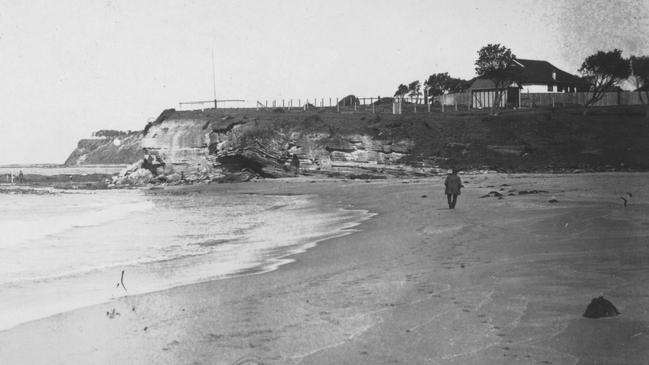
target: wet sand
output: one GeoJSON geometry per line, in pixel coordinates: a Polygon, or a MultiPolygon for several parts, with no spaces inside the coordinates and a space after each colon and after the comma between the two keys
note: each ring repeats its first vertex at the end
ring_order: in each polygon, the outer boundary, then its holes
{"type": "Polygon", "coordinates": [[[229,364],[244,359],[270,364],[646,364],[649,357],[649,298],[646,289],[649,278],[649,186],[649,173],[614,173],[569,175],[486,175],[462,176],[466,186],[455,210],[448,210],[443,193],[443,178],[365,182],[324,181],[301,178],[241,184],[215,184],[185,188],[220,192],[248,192],[276,194],[318,194],[324,204],[369,210],[379,214],[359,227],[357,233],[323,242],[274,272],[190,285],[160,292],[124,298],[28,323],[0,333],[0,359],[7,364],[229,364]],[[621,316],[594,320],[580,317],[591,299],[602,294],[617,306],[621,316]],[[619,197],[632,191],[627,209],[619,197]],[[493,190],[505,196],[480,198],[493,190]],[[547,192],[519,195],[519,191],[542,190],[547,192]],[[111,319],[106,313],[114,309],[120,314],[111,319]]]}

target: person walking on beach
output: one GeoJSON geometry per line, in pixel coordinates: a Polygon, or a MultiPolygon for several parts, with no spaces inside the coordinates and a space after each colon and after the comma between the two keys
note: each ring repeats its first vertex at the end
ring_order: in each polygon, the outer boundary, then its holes
{"type": "Polygon", "coordinates": [[[461,191],[462,184],[461,180],[457,174],[457,169],[453,168],[451,173],[446,177],[445,182],[445,192],[448,201],[449,209],[454,209],[456,205],[457,201],[457,197],[461,194],[460,189],[461,191]]]}
{"type": "Polygon", "coordinates": [[[24,182],[24,175],[22,171],[23,170],[20,170],[18,176],[18,183],[21,184],[24,182]]]}

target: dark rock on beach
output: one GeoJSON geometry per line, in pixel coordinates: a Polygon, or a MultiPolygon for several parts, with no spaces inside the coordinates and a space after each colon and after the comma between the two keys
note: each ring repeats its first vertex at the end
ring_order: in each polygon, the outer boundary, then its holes
{"type": "Polygon", "coordinates": [[[593,298],[591,302],[588,306],[582,317],[591,318],[612,317],[620,314],[616,307],[608,300],[601,296],[597,298],[593,298]]]}

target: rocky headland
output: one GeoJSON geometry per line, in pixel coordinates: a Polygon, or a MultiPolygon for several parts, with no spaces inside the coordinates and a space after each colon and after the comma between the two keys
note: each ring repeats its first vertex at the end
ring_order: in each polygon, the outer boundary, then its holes
{"type": "Polygon", "coordinates": [[[649,161],[643,158],[649,153],[649,129],[642,108],[615,107],[594,109],[588,116],[583,116],[581,108],[519,110],[507,112],[495,117],[483,112],[440,112],[399,115],[363,112],[338,113],[330,110],[290,111],[281,108],[269,110],[236,109],[211,109],[200,111],[165,110],[156,120],[146,125],[143,131],[115,137],[82,141],[65,163],[69,165],[97,163],[128,163],[133,164],[114,179],[116,184],[173,183],[207,181],[244,181],[252,179],[295,176],[295,166],[291,164],[294,154],[299,159],[301,174],[321,174],[327,176],[369,179],[393,176],[423,176],[440,173],[453,165],[464,170],[490,170],[512,172],[592,171],[649,170],[649,161]]]}

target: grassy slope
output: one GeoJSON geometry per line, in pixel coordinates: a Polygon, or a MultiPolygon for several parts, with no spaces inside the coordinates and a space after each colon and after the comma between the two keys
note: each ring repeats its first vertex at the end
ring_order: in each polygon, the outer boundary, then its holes
{"type": "Polygon", "coordinates": [[[79,141],[77,148],[73,151],[63,165],[70,166],[76,165],[81,156],[86,155],[85,160],[80,164],[129,164],[134,162],[142,156],[142,150],[140,144],[142,133],[133,133],[129,135],[120,137],[121,144],[118,146],[115,145],[112,138],[102,139],[86,139],[79,141]]]}
{"type": "Polygon", "coordinates": [[[411,155],[407,162],[414,164],[438,164],[444,167],[453,165],[463,168],[487,168],[511,171],[538,171],[554,169],[587,169],[594,170],[617,169],[649,170],[649,160],[644,158],[649,155],[649,123],[641,107],[612,107],[608,108],[593,108],[588,116],[584,117],[582,108],[549,110],[538,109],[532,110],[508,111],[496,117],[489,116],[484,112],[440,112],[394,115],[387,113],[374,114],[370,112],[340,113],[329,111],[302,111],[282,112],[223,109],[215,110],[174,112],[169,118],[193,119],[200,123],[209,121],[212,128],[225,128],[234,123],[254,123],[256,137],[270,137],[278,131],[324,132],[329,134],[332,140],[349,134],[366,134],[377,138],[397,140],[410,137],[415,143],[411,155]]]}

